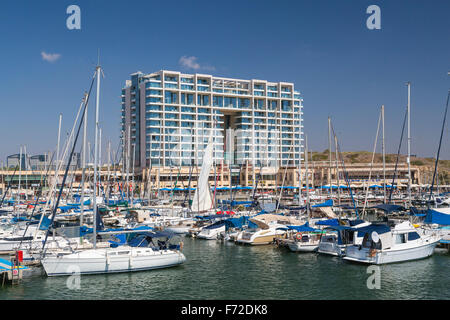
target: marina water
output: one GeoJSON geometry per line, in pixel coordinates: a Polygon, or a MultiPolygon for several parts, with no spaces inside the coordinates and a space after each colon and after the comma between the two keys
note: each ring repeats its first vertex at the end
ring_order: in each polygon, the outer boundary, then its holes
{"type": "Polygon", "coordinates": [[[278,248],[274,245],[260,246],[243,246],[228,242],[212,241],[188,238],[183,238],[184,244],[183,252],[188,260],[183,265],[172,268],[139,272],[114,274],[84,275],[80,277],[80,289],[69,289],[67,285],[69,277],[48,277],[38,275],[23,279],[19,285],[11,286],[6,285],[0,289],[0,299],[132,299],[163,300],[204,299],[208,300],[223,299],[231,300],[252,299],[290,300],[298,299],[450,299],[450,289],[449,254],[447,250],[437,248],[434,255],[426,259],[380,266],[380,289],[368,289],[367,282],[370,276],[366,265],[350,263],[334,257],[310,253],[303,254],[293,253],[285,248],[278,248]]]}

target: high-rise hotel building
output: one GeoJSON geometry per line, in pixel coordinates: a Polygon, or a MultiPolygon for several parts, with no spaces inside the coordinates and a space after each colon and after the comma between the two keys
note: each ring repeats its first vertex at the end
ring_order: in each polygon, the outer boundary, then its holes
{"type": "Polygon", "coordinates": [[[292,83],[261,80],[246,80],[217,77],[205,74],[186,74],[178,72],[162,70],[151,74],[133,73],[122,90],[121,140],[130,160],[134,159],[136,166],[143,169],[158,166],[163,167],[201,165],[204,150],[211,134],[214,145],[214,158],[217,163],[234,166],[243,164],[261,167],[298,166],[301,157],[303,141],[302,108],[302,98],[292,83]]]}

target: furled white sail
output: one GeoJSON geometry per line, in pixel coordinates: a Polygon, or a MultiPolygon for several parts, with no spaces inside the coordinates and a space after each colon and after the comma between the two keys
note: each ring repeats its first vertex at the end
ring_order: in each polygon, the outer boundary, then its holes
{"type": "Polygon", "coordinates": [[[210,186],[208,181],[211,168],[213,161],[213,145],[212,132],[209,138],[208,143],[204,153],[201,170],[198,180],[198,184],[194,194],[194,197],[192,201],[191,210],[195,212],[199,212],[206,211],[212,208],[212,200],[210,186]]]}

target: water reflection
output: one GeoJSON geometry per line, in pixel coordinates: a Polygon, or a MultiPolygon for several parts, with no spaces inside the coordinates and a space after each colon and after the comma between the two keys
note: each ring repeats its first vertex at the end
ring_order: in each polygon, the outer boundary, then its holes
{"type": "Polygon", "coordinates": [[[368,289],[366,284],[369,276],[366,265],[352,263],[340,260],[339,258],[311,253],[293,253],[286,249],[269,245],[263,246],[236,245],[230,242],[185,238],[184,250],[187,260],[184,265],[167,269],[119,274],[81,276],[80,290],[69,290],[66,285],[67,277],[48,278],[43,275],[24,280],[19,286],[6,286],[0,290],[0,299],[186,299],[368,299],[450,299],[450,276],[448,264],[449,254],[444,251],[438,251],[430,258],[417,261],[381,266],[381,289],[368,289]]]}

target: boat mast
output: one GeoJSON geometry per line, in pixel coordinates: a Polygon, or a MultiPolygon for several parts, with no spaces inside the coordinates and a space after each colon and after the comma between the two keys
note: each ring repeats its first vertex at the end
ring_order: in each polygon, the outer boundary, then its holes
{"type": "Polygon", "coordinates": [[[102,163],[102,128],[99,128],[99,145],[98,150],[99,154],[98,159],[98,165],[99,169],[98,176],[98,181],[99,187],[98,185],[99,191],[99,196],[101,193],[102,188],[101,185],[101,181],[102,163]]]}
{"type": "MultiPolygon", "coordinates": [[[[25,173],[25,201],[29,200],[28,199],[27,195],[28,193],[28,175],[29,174],[25,173]]],[[[26,145],[24,145],[24,155],[25,163],[24,161],[25,167],[25,171],[28,171],[27,158],[27,154],[26,145]]]]}
{"type": "MultiPolygon", "coordinates": [[[[302,162],[301,155],[301,145],[299,148],[299,166],[298,170],[299,188],[299,195],[298,193],[299,199],[299,207],[301,206],[302,200],[302,184],[301,167],[302,162]]],[[[264,196],[263,194],[263,198],[264,200],[264,196]]]]}
{"type": "MultiPolygon", "coordinates": [[[[62,117],[62,113],[60,113],[59,116],[58,134],[57,139],[57,147],[56,154],[55,173],[55,180],[57,181],[58,179],[59,170],[60,160],[60,151],[59,153],[60,147],[60,143],[61,129],[62,117]]],[[[55,183],[57,184],[57,182],[55,183]]]]}
{"type": "Polygon", "coordinates": [[[335,146],[335,152],[336,170],[337,186],[338,204],[341,205],[340,189],[340,181],[339,166],[338,153],[337,142],[337,138],[338,137],[334,136],[335,146]]]}
{"type": "MultiPolygon", "coordinates": [[[[306,192],[307,198],[306,203],[306,207],[308,219],[309,222],[310,216],[310,205],[309,188],[309,184],[308,157],[307,155],[305,159],[305,165],[306,175],[305,179],[306,185],[306,192]]],[[[308,147],[307,136],[305,133],[305,151],[306,155],[308,154],[308,147]]]]}
{"type": "Polygon", "coordinates": [[[22,162],[22,146],[20,146],[19,161],[19,175],[18,192],[18,199],[17,203],[19,204],[20,200],[21,182],[21,178],[22,162]]]}
{"type": "Polygon", "coordinates": [[[131,204],[133,204],[134,200],[134,184],[135,166],[135,149],[136,145],[137,144],[133,143],[133,147],[132,164],[132,174],[131,191],[132,189],[131,196],[131,204]]]}
{"type": "Polygon", "coordinates": [[[328,118],[328,128],[329,142],[328,146],[329,152],[329,165],[328,180],[328,184],[330,188],[329,190],[330,196],[330,198],[332,198],[332,194],[331,175],[331,169],[332,163],[331,154],[332,156],[331,149],[331,120],[329,116],[328,118]]]}
{"type": "Polygon", "coordinates": [[[109,204],[110,192],[109,193],[110,188],[110,184],[111,174],[110,169],[111,171],[111,142],[109,139],[108,144],[108,157],[107,168],[108,172],[107,177],[107,181],[106,185],[107,185],[106,195],[107,199],[106,204],[109,204]]]}
{"type": "Polygon", "coordinates": [[[408,195],[409,207],[411,207],[411,177],[410,158],[411,154],[410,153],[411,140],[410,129],[410,82],[407,82],[408,92],[408,104],[407,108],[408,118],[408,126],[407,131],[408,136],[407,138],[408,142],[407,144],[408,154],[407,158],[408,170],[408,195]]]}
{"type": "Polygon", "coordinates": [[[385,157],[385,134],[384,115],[384,106],[383,104],[381,108],[382,120],[382,149],[383,167],[383,182],[384,199],[384,203],[386,203],[386,176],[385,157]]]}
{"type": "MultiPolygon", "coordinates": [[[[87,126],[87,117],[88,107],[86,103],[84,114],[83,133],[82,158],[82,169],[81,186],[81,190],[80,217],[80,227],[83,225],[84,207],[85,186],[84,188],[85,181],[86,161],[86,154],[87,126]]],[[[83,101],[83,103],[86,101],[87,97],[87,93],[85,93],[83,101]]],[[[82,245],[83,239],[80,235],[80,242],[82,245]]]]}
{"type": "Polygon", "coordinates": [[[93,246],[96,250],[97,226],[97,192],[98,194],[97,185],[97,175],[98,151],[99,147],[98,145],[99,123],[99,104],[100,82],[100,74],[101,68],[99,65],[96,67],[97,77],[97,82],[96,103],[95,126],[95,130],[94,153],[94,173],[93,177],[94,183],[94,190],[93,213],[93,246]]]}
{"type": "Polygon", "coordinates": [[[130,203],[129,180],[129,174],[130,158],[130,154],[131,150],[130,145],[130,135],[131,127],[129,124],[128,129],[127,143],[126,158],[126,183],[127,195],[128,203],[130,203]]]}

